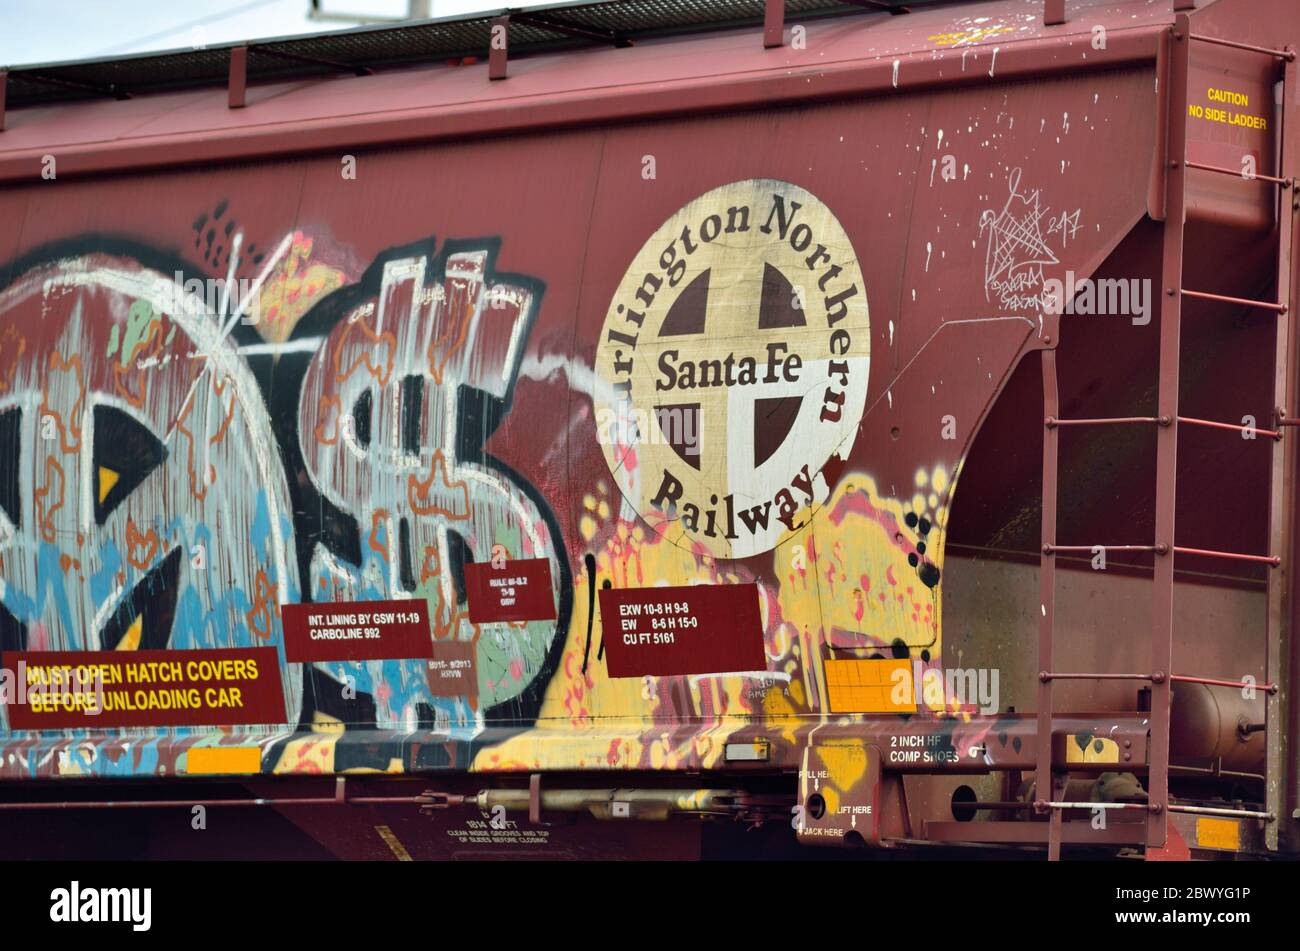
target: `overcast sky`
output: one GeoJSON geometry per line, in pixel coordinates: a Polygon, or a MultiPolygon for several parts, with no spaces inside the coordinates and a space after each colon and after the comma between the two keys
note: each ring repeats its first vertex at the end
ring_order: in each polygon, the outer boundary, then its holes
{"type": "MultiPolygon", "coordinates": [[[[366,20],[323,21],[308,18],[311,0],[81,0],[0,0],[0,66],[113,56],[145,51],[183,48],[255,38],[320,32],[362,25],[366,20]]],[[[408,10],[408,0],[320,0],[321,12],[331,15],[402,18],[408,10]]],[[[495,10],[512,4],[510,0],[428,0],[432,17],[451,16],[482,10],[495,10]]],[[[537,4],[514,1],[515,6],[531,6],[537,4]]]]}

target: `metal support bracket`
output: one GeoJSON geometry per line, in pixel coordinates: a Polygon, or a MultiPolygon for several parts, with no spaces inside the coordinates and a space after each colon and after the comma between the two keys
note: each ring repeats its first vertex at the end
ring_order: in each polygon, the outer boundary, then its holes
{"type": "Polygon", "coordinates": [[[541,812],[541,773],[532,773],[529,779],[529,822],[533,825],[542,825],[541,812]]]}
{"type": "Polygon", "coordinates": [[[507,78],[508,52],[510,15],[504,15],[493,19],[490,26],[489,51],[489,80],[501,80],[507,78]]]}
{"type": "Polygon", "coordinates": [[[764,35],[764,48],[776,48],[784,45],[784,0],[765,0],[764,35]]]}
{"type": "MultiPolygon", "coordinates": [[[[785,8],[784,0],[765,0],[764,11],[764,48],[777,48],[784,45],[785,8]]],[[[845,4],[873,11],[887,12],[892,15],[900,15],[910,13],[910,8],[906,6],[896,6],[881,0],[839,0],[845,4]]],[[[1050,4],[1056,0],[1046,0],[1050,4]]]]}
{"type": "Polygon", "coordinates": [[[248,50],[246,46],[241,46],[230,49],[228,84],[228,109],[242,108],[246,105],[247,65],[248,50]]]}

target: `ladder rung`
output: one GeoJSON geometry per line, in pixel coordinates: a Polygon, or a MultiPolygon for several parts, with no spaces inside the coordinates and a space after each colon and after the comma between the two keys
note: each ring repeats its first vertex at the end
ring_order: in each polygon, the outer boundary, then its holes
{"type": "MultiPolygon", "coordinates": [[[[1161,675],[1134,673],[1053,672],[1044,670],[1039,672],[1039,681],[1044,682],[1058,680],[1135,680],[1161,682],[1166,678],[1161,675]]],[[[1169,679],[1176,682],[1193,683],[1239,688],[1254,688],[1273,695],[1280,689],[1273,683],[1257,684],[1246,681],[1235,681],[1184,675],[1171,675],[1169,679]]]]}
{"type": "Polygon", "coordinates": [[[1211,428],[1226,430],[1242,433],[1250,432],[1278,439],[1282,438],[1281,431],[1260,429],[1260,428],[1190,417],[1178,416],[1179,422],[1211,428]]]}
{"type": "Polygon", "coordinates": [[[1139,680],[1143,681],[1164,680],[1151,674],[1131,673],[1064,673],[1045,671],[1040,671],[1039,679],[1042,683],[1054,680],[1139,680]]]}
{"type": "Polygon", "coordinates": [[[1085,545],[1062,546],[1049,544],[1042,546],[1043,555],[1051,555],[1059,552],[1092,554],[1096,548],[1100,548],[1107,552],[1155,552],[1164,553],[1164,546],[1150,545],[1107,545],[1101,544],[1089,546],[1085,545]]]}
{"type": "Polygon", "coordinates": [[[1149,811],[1149,805],[1141,803],[1097,802],[1045,802],[1039,801],[1034,804],[1041,809],[1075,809],[1138,810],[1149,811]]]}
{"type": "MultiPolygon", "coordinates": [[[[1167,809],[1172,812],[1213,816],[1225,816],[1258,819],[1271,822],[1276,818],[1270,813],[1260,811],[1170,804],[1167,809]]],[[[1076,802],[1048,802],[1038,801],[1033,805],[1041,810],[1051,809],[1122,810],[1134,810],[1151,811],[1151,805],[1142,803],[1076,802]]]]}
{"type": "Polygon", "coordinates": [[[1290,179],[1260,174],[1244,175],[1241,171],[1230,168],[1188,161],[1184,163],[1187,167],[1226,175],[1248,181],[1263,181],[1278,185],[1285,189],[1290,187],[1292,183],[1290,179]]]}
{"type": "Polygon", "coordinates": [[[1191,290],[1183,287],[1182,292],[1185,296],[1218,302],[1230,303],[1270,310],[1280,313],[1285,314],[1288,308],[1286,304],[1227,296],[1191,290]]]}
{"type": "Polygon", "coordinates": [[[1271,813],[1260,811],[1170,804],[1167,809],[1171,812],[1212,816],[1223,816],[1260,819],[1269,822],[1275,821],[1275,816],[1271,813]]]}
{"type": "Polygon", "coordinates": [[[1179,554],[1187,554],[1267,564],[1273,567],[1281,565],[1281,558],[1274,556],[1257,555],[1174,546],[1174,553],[1179,554]]]}
{"type": "Polygon", "coordinates": [[[1050,416],[1045,418],[1045,426],[1050,429],[1059,426],[1109,425],[1116,424],[1145,424],[1158,423],[1162,425],[1169,425],[1169,417],[1143,417],[1139,416],[1129,417],[1062,419],[1050,416]]]}
{"type": "Polygon", "coordinates": [[[1272,48],[1264,47],[1197,34],[1190,34],[1190,40],[1239,49],[1268,55],[1289,61],[1294,60],[1296,53],[1290,49],[1279,50],[1272,48]]]}
{"type": "MultiPolygon", "coordinates": [[[[1045,424],[1048,429],[1064,426],[1078,426],[1124,424],[1150,424],[1169,425],[1170,420],[1168,416],[1152,417],[1118,417],[1062,419],[1050,416],[1045,418],[1045,424]]],[[[1278,439],[1283,435],[1277,431],[1192,417],[1178,416],[1178,420],[1183,423],[1227,430],[1241,433],[1250,432],[1278,439]]],[[[1300,420],[1280,422],[1280,425],[1300,425],[1300,420]]]]}
{"type": "Polygon", "coordinates": [[[1172,675],[1170,679],[1176,682],[1192,683],[1239,688],[1251,688],[1261,690],[1270,694],[1278,693],[1278,686],[1272,683],[1256,684],[1245,681],[1236,681],[1181,675],[1172,675]]]}

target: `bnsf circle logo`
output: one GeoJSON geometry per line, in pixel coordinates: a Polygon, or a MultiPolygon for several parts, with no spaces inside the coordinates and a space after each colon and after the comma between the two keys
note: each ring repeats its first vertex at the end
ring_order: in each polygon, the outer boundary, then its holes
{"type": "Polygon", "coordinates": [[[789,183],[756,179],[717,188],[685,206],[656,231],[637,254],[611,301],[597,352],[597,427],[608,464],[625,497],[656,531],[676,544],[721,558],[743,558],[770,550],[789,532],[799,529],[830,492],[824,469],[833,457],[848,458],[864,408],[869,364],[869,320],[866,290],[850,241],[834,215],[812,194],[789,183]]]}

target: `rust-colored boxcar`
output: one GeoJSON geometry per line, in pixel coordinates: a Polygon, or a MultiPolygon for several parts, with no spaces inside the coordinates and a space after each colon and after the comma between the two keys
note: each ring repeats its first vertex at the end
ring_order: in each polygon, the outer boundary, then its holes
{"type": "Polygon", "coordinates": [[[434,852],[561,854],[565,812],[608,830],[650,820],[760,823],[806,845],[913,847],[934,843],[1145,850],[1147,857],[1294,851],[1299,768],[1294,682],[1296,421],[1293,264],[1300,14],[1292,0],[994,0],[961,3],[628,0],[0,73],[0,768],[7,809],[69,798],[108,780],[166,780],[177,804],[196,775],[253,789],[266,802],[423,802],[434,852]]]}

